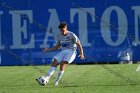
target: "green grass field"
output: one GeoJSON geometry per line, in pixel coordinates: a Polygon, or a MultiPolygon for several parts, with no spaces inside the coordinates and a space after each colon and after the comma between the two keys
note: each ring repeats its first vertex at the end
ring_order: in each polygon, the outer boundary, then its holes
{"type": "MultiPolygon", "coordinates": [[[[126,78],[121,78],[112,73],[105,69],[100,65],[69,65],[66,70],[59,85],[57,86],[53,86],[54,78],[50,79],[50,82],[45,86],[41,86],[34,80],[38,77],[45,74],[41,73],[36,69],[33,68],[33,66],[12,66],[0,67],[0,93],[140,93],[140,72],[137,72],[135,71],[137,66],[136,64],[130,65],[125,65],[105,65],[109,68],[118,73],[119,73],[119,75],[124,77],[126,78]],[[136,85],[131,82],[129,82],[128,78],[136,83],[136,85]]],[[[46,72],[49,68],[51,66],[36,66],[40,69],[46,72]]],[[[56,76],[59,69],[58,68],[54,76],[56,76]]]]}

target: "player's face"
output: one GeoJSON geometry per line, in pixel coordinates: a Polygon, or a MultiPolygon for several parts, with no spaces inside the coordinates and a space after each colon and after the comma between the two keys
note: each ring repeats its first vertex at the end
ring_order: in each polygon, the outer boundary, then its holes
{"type": "Polygon", "coordinates": [[[62,35],[66,35],[67,33],[67,27],[63,27],[65,28],[60,28],[60,32],[62,35]]]}

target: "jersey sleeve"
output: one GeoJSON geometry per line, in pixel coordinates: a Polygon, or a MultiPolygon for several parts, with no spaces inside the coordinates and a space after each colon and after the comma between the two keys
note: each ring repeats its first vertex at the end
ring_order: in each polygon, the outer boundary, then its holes
{"type": "Polygon", "coordinates": [[[79,38],[73,33],[72,34],[74,43],[80,42],[79,38]]]}

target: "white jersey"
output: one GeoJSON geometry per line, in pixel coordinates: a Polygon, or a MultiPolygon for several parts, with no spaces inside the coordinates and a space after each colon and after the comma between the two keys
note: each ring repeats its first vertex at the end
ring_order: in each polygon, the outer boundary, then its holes
{"type": "Polygon", "coordinates": [[[61,48],[62,50],[67,49],[71,49],[76,50],[77,48],[76,42],[80,41],[79,40],[77,36],[72,32],[68,31],[68,34],[65,35],[59,34],[57,38],[57,42],[61,45],[61,48]]]}

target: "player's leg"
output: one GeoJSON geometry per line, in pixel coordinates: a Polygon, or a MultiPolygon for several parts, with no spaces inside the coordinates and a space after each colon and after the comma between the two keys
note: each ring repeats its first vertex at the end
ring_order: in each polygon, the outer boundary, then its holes
{"type": "Polygon", "coordinates": [[[50,78],[54,73],[55,72],[57,67],[62,60],[63,56],[63,51],[62,51],[59,53],[55,56],[54,56],[53,60],[54,59],[50,68],[48,71],[48,72],[45,77],[47,82],[48,82],[50,78]]]}
{"type": "Polygon", "coordinates": [[[45,77],[47,81],[48,82],[50,78],[54,73],[55,72],[57,67],[59,64],[59,62],[55,59],[54,59],[50,68],[47,73],[45,77]]]}
{"type": "Polygon", "coordinates": [[[62,76],[67,65],[71,63],[73,63],[71,62],[75,59],[76,55],[76,51],[74,51],[70,49],[68,50],[66,50],[63,56],[63,60],[60,64],[60,69],[58,73],[57,79],[55,81],[55,85],[58,85],[58,83],[62,76]]]}
{"type": "Polygon", "coordinates": [[[58,75],[55,81],[55,85],[58,85],[58,83],[62,76],[66,67],[68,64],[68,62],[66,61],[62,61],[60,64],[60,69],[58,73],[58,75]]]}
{"type": "MultiPolygon", "coordinates": [[[[46,82],[46,85],[48,83],[50,78],[54,73],[56,69],[56,68],[59,64],[57,60],[55,59],[54,59],[50,68],[48,71],[48,72],[45,76],[41,76],[44,78],[44,82],[46,82]]],[[[36,80],[40,85],[39,79],[36,79],[36,80]]]]}
{"type": "MultiPolygon", "coordinates": [[[[54,73],[55,72],[57,67],[62,60],[63,58],[62,54],[63,56],[63,51],[62,51],[55,56],[54,57],[50,68],[45,76],[43,76],[45,80],[46,83],[48,83],[50,78],[54,73]]],[[[37,78],[36,80],[39,82],[37,78]]]]}

